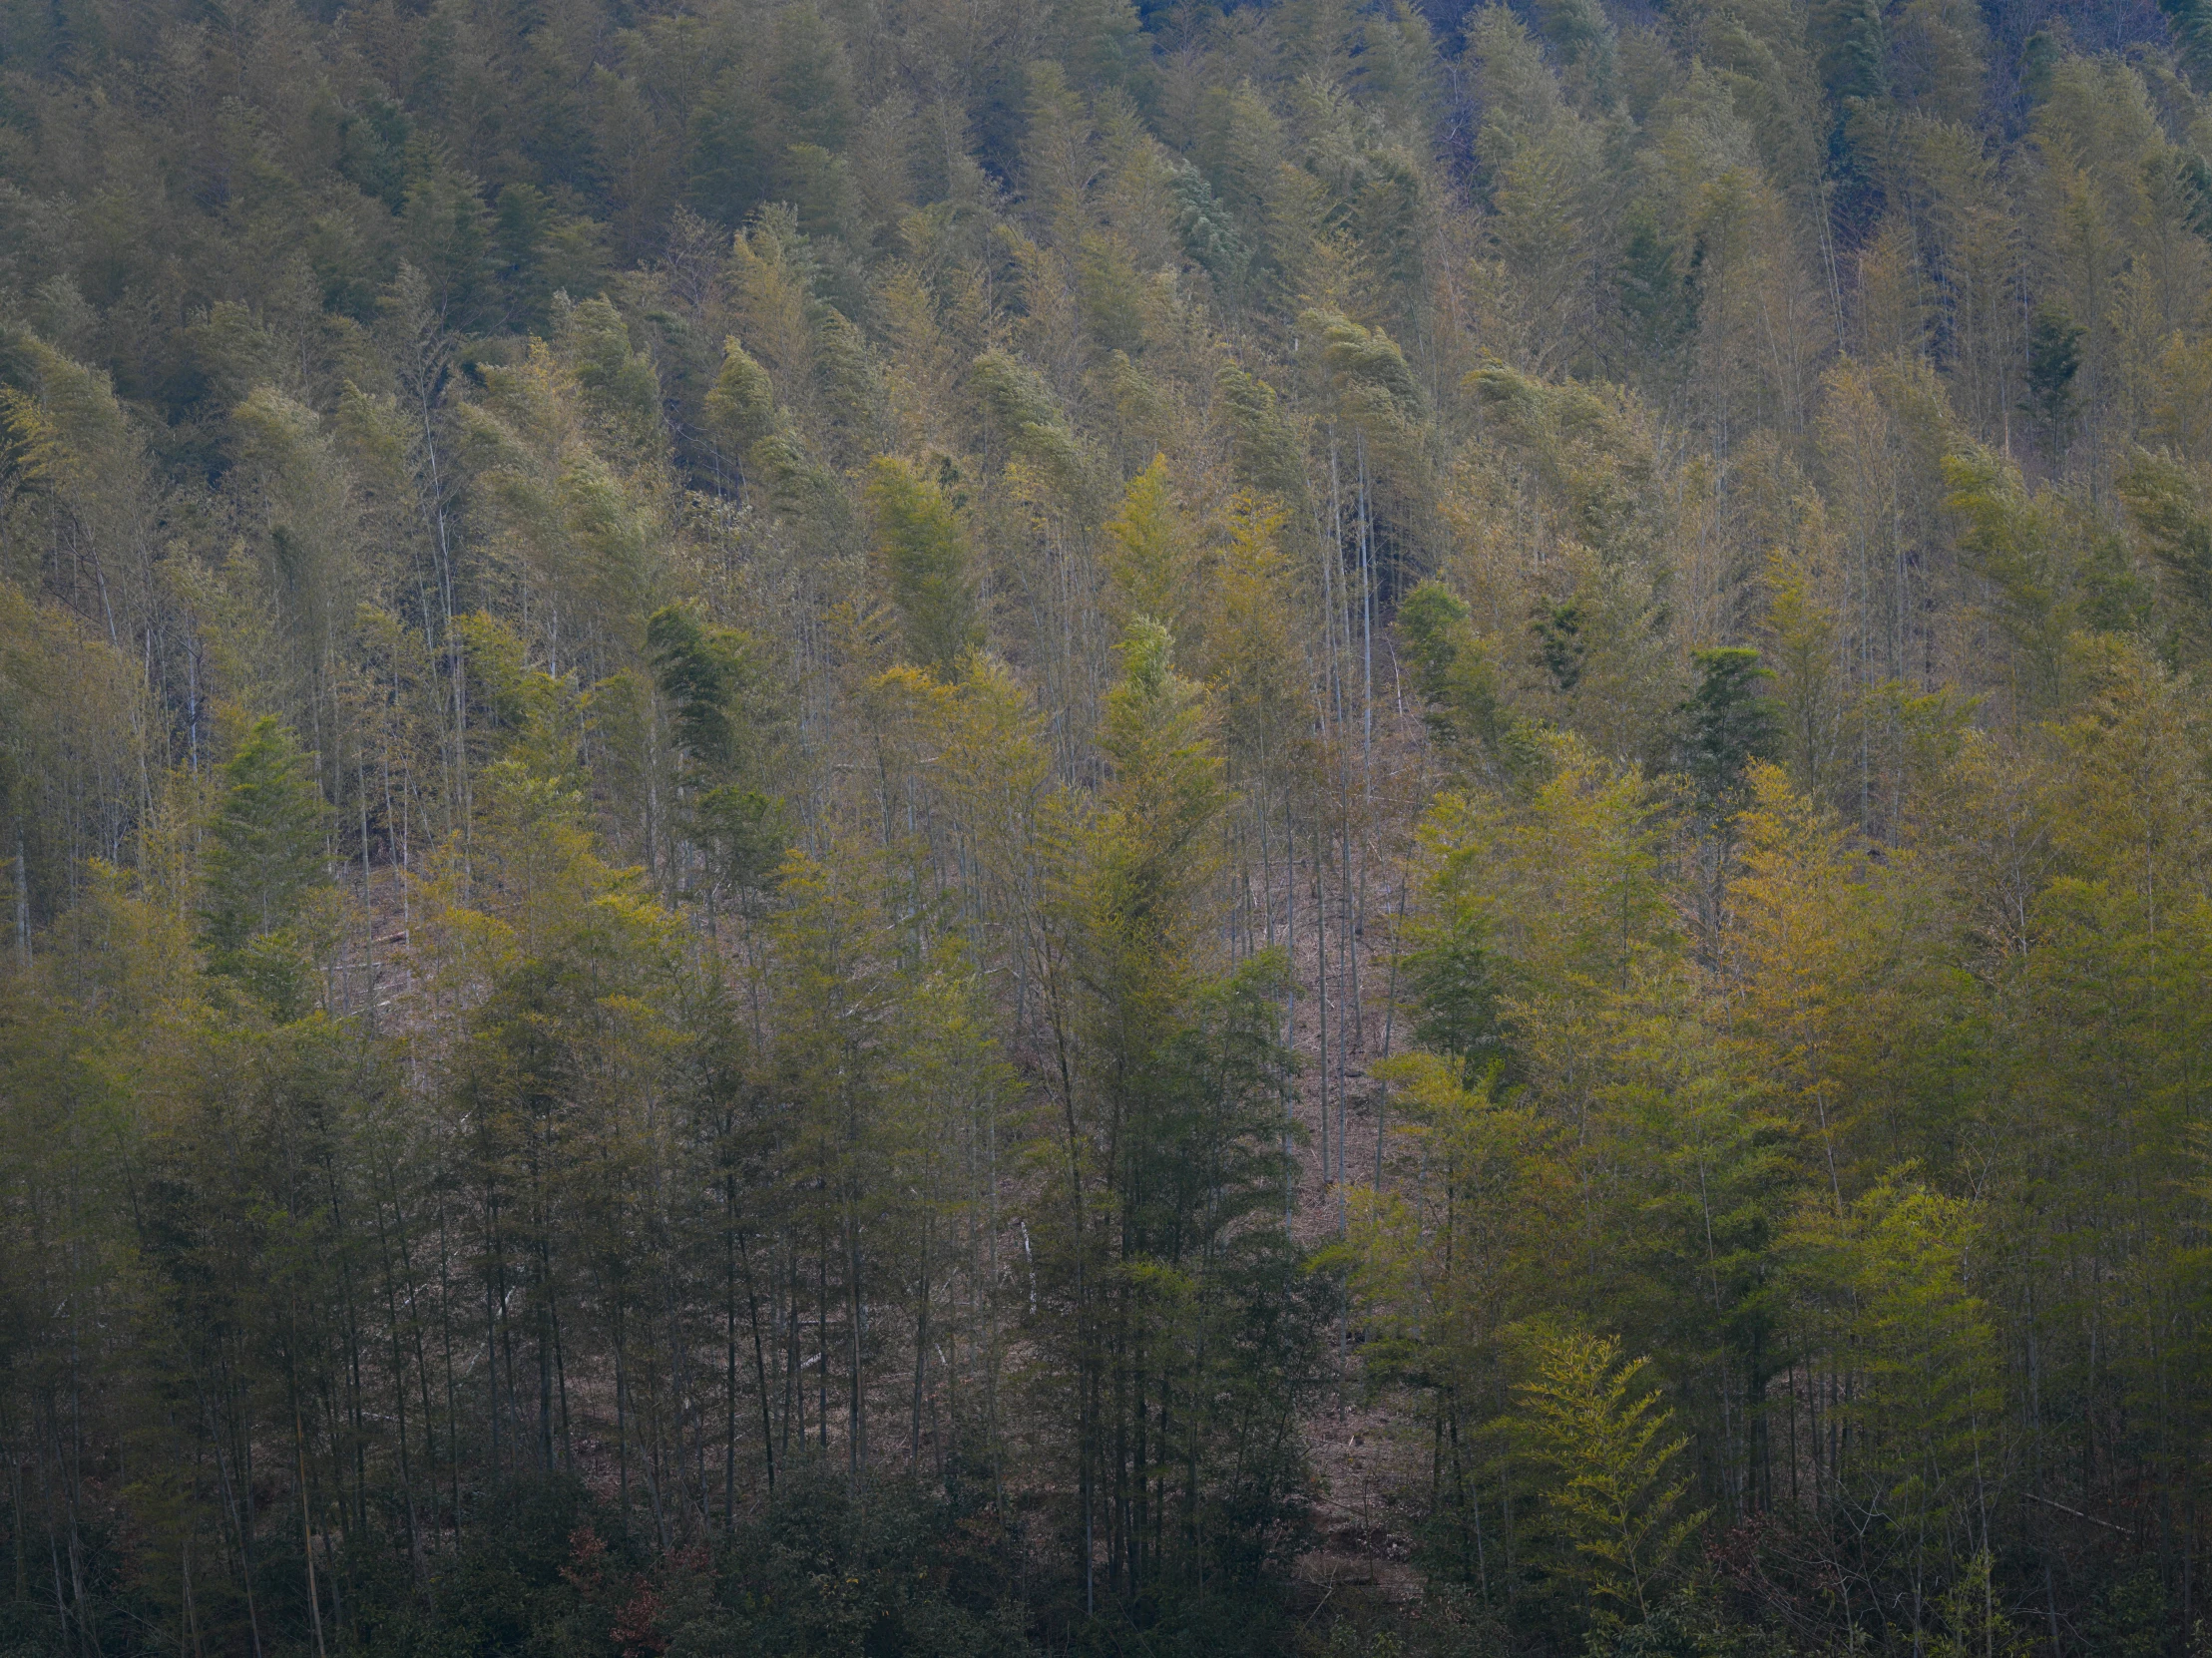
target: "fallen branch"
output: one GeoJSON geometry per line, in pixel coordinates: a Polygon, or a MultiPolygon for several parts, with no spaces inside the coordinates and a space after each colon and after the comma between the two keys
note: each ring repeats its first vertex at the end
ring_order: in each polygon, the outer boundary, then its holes
{"type": "Polygon", "coordinates": [[[2029,1492],[2023,1494],[2029,1500],[2110,1530],[2124,1536],[2132,1537],[2136,1534],[2129,1529],[2044,1497],[2029,1492]]]}

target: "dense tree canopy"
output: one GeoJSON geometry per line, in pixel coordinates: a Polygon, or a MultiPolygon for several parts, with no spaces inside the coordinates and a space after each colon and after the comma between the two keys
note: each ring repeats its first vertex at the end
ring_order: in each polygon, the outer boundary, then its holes
{"type": "Polygon", "coordinates": [[[2121,1655],[2212,1653],[2212,10],[2190,0],[0,0],[0,1655],[1285,1653],[2121,1655]]]}

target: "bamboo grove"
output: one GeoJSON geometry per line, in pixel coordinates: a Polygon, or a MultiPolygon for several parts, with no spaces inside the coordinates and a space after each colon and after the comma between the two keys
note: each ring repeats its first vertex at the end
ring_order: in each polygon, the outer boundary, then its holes
{"type": "Polygon", "coordinates": [[[1538,0],[1419,8],[1338,0],[0,0],[0,1524],[7,1655],[1064,1653],[2189,1655],[2212,1651],[2212,14],[2197,0],[1538,0]]]}

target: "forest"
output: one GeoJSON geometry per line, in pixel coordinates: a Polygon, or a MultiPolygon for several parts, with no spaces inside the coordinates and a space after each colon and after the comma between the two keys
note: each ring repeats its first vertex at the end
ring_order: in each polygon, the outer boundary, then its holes
{"type": "Polygon", "coordinates": [[[0,0],[0,1658],[2212,1658],[2212,0],[0,0]]]}

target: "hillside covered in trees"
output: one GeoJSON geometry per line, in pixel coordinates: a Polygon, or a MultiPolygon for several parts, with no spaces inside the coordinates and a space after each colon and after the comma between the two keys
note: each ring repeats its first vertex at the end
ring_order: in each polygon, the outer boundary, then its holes
{"type": "Polygon", "coordinates": [[[814,1654],[1843,1655],[2206,1658],[2212,1627],[2212,9],[2200,0],[0,0],[0,1653],[7,1658],[694,1658],[814,1654]]]}

